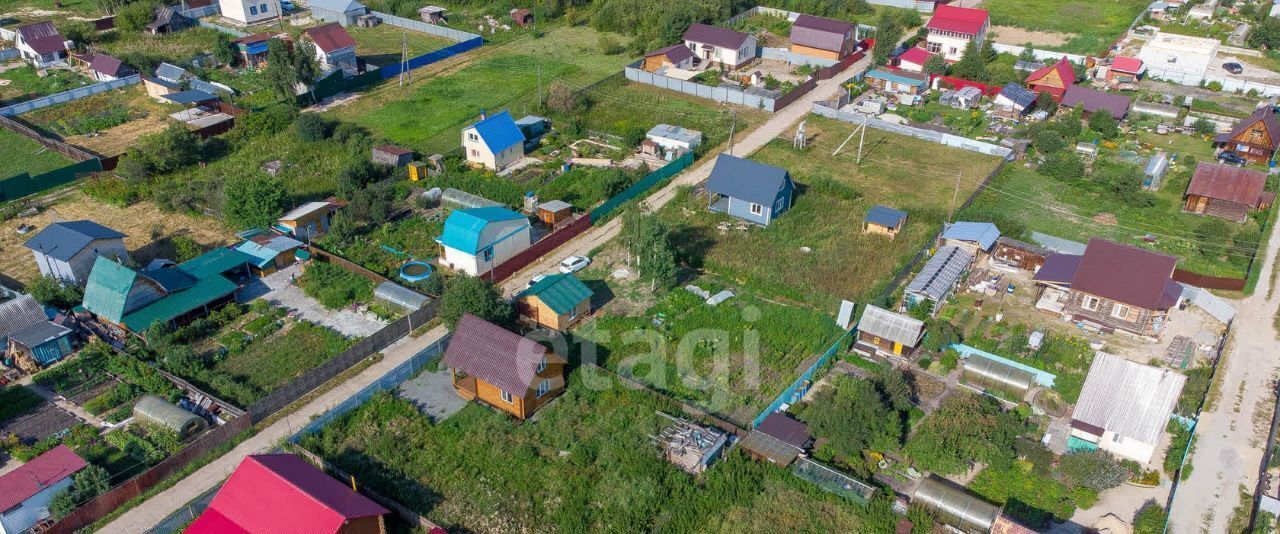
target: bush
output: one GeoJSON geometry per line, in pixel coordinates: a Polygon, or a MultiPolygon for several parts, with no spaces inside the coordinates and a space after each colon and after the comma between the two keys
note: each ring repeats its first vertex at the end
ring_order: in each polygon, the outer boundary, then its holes
{"type": "Polygon", "coordinates": [[[314,298],[327,308],[338,309],[357,302],[366,303],[372,299],[373,284],[370,280],[360,275],[329,263],[313,263],[308,265],[298,282],[307,295],[314,298]]]}
{"type": "Polygon", "coordinates": [[[1048,155],[1038,169],[1040,173],[1053,178],[1064,181],[1072,181],[1080,179],[1084,176],[1084,165],[1081,159],[1075,153],[1063,151],[1048,155]]]}
{"type": "Polygon", "coordinates": [[[83,297],[82,292],[78,286],[63,283],[59,280],[51,276],[42,276],[27,286],[26,290],[36,301],[44,305],[64,310],[70,309],[81,304],[83,297]]]}
{"type": "Polygon", "coordinates": [[[1037,150],[1043,154],[1051,154],[1063,149],[1066,144],[1062,136],[1058,133],[1049,129],[1045,129],[1036,134],[1034,141],[1034,145],[1037,150]]]}
{"type": "Polygon", "coordinates": [[[1217,81],[1212,81],[1206,84],[1205,88],[1211,91],[1222,91],[1223,87],[1222,83],[1217,81]]]}
{"type": "Polygon", "coordinates": [[[1153,500],[1149,500],[1138,510],[1133,519],[1133,534],[1164,534],[1167,520],[1167,512],[1158,504],[1153,500]]]}
{"type": "Polygon", "coordinates": [[[331,129],[331,123],[317,113],[303,113],[298,117],[294,123],[294,131],[297,138],[306,142],[312,142],[321,141],[329,137],[331,129]]]}
{"type": "Polygon", "coordinates": [[[1123,466],[1109,454],[1103,451],[1095,450],[1068,453],[1061,458],[1054,476],[1070,488],[1086,488],[1091,490],[1100,491],[1119,486],[1130,477],[1130,471],[1123,466]]]}
{"type": "Polygon", "coordinates": [[[450,330],[454,329],[465,312],[502,326],[509,325],[514,318],[514,309],[501,295],[493,284],[475,277],[461,276],[451,279],[441,297],[439,315],[450,330]]]}

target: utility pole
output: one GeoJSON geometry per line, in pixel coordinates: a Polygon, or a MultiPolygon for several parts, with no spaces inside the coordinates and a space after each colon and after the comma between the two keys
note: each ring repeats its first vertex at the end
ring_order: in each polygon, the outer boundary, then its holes
{"type": "Polygon", "coordinates": [[[402,87],[410,81],[407,63],[408,62],[407,49],[407,33],[402,32],[402,48],[401,69],[399,75],[399,86],[402,87]]]}
{"type": "MultiPolygon", "coordinates": [[[[542,84],[541,67],[540,63],[536,65],[537,75],[537,84],[538,106],[539,111],[541,114],[544,103],[542,88],[542,84]]],[[[536,16],[535,18],[535,25],[536,23],[536,16]]]]}
{"type": "Polygon", "coordinates": [[[731,128],[729,136],[729,142],[728,153],[731,157],[733,154],[734,136],[736,128],[736,108],[731,110],[732,117],[731,128]]]}
{"type": "Polygon", "coordinates": [[[961,177],[961,172],[957,171],[956,176],[955,185],[954,187],[953,196],[949,210],[947,221],[948,225],[951,223],[958,198],[958,195],[961,177]]]}

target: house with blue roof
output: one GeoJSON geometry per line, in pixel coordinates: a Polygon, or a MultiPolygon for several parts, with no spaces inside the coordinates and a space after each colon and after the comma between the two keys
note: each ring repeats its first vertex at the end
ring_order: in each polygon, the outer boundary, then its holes
{"type": "Polygon", "coordinates": [[[902,230],[908,217],[906,212],[881,205],[877,205],[869,209],[864,219],[863,233],[868,233],[884,235],[892,239],[902,230]]]}
{"type": "Polygon", "coordinates": [[[35,260],[42,275],[54,277],[68,284],[84,285],[96,259],[100,256],[106,256],[126,263],[129,257],[124,243],[124,234],[89,220],[54,222],[26,242],[25,246],[32,251],[35,260]]]}
{"type": "Polygon", "coordinates": [[[976,257],[980,251],[989,252],[1000,237],[1000,232],[994,224],[987,222],[956,222],[946,226],[941,237],[943,246],[955,246],[965,250],[970,254],[976,257]]]}
{"type": "Polygon", "coordinates": [[[994,101],[995,111],[1000,116],[1005,118],[1016,119],[1031,111],[1039,95],[1015,82],[1011,82],[1002,87],[994,101]]]}
{"type": "Polygon", "coordinates": [[[468,163],[474,166],[481,167],[497,172],[505,169],[523,157],[525,136],[507,110],[488,116],[482,113],[480,121],[467,127],[462,130],[462,143],[468,163]]]}
{"type": "Polygon", "coordinates": [[[911,71],[882,68],[876,68],[868,72],[865,77],[870,86],[879,91],[896,94],[921,95],[928,89],[928,75],[911,71]]]}
{"type": "Polygon", "coordinates": [[[440,263],[457,271],[476,276],[489,271],[531,246],[531,224],[526,216],[503,207],[489,206],[483,207],[454,210],[445,221],[443,232],[436,240],[443,248],[440,263]]]}
{"type": "Polygon", "coordinates": [[[763,226],[767,226],[791,207],[795,185],[789,174],[785,169],[725,154],[719,154],[706,184],[709,195],[709,207],[711,211],[723,213],[763,226]]]}
{"type": "Polygon", "coordinates": [[[289,236],[260,231],[246,235],[246,240],[233,249],[247,256],[251,271],[258,276],[266,276],[292,264],[299,258],[300,253],[306,257],[306,251],[302,249],[303,243],[289,236]]]}

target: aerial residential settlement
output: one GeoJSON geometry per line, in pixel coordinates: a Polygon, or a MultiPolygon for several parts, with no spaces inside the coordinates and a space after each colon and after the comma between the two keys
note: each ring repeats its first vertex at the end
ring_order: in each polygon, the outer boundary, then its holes
{"type": "Polygon", "coordinates": [[[109,2],[9,0],[0,13],[0,533],[719,532],[1270,534],[1280,532],[1280,415],[1275,378],[1280,370],[1280,236],[1273,231],[1280,180],[1280,4],[1262,1],[1034,0],[702,1],[125,0],[109,2]]]}

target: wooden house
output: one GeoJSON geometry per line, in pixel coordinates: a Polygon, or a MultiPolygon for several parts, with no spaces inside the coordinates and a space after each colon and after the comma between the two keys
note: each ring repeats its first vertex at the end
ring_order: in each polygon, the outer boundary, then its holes
{"type": "Polygon", "coordinates": [[[145,26],[146,30],[153,35],[161,35],[181,31],[196,25],[196,21],[186,16],[180,11],[178,6],[161,6],[156,8],[155,20],[145,26]]]}
{"type": "Polygon", "coordinates": [[[1131,84],[1137,82],[1138,78],[1145,72],[1145,66],[1142,60],[1135,57],[1117,56],[1106,70],[1104,78],[1105,81],[1118,84],[1131,84]]]}
{"type": "Polygon", "coordinates": [[[992,256],[996,261],[1024,270],[1036,272],[1044,265],[1045,260],[1050,253],[1047,248],[1006,237],[1001,235],[997,240],[992,256]]]}
{"type": "Polygon", "coordinates": [[[559,200],[548,201],[550,202],[539,203],[537,211],[537,215],[540,220],[547,225],[554,226],[568,220],[572,217],[572,205],[566,202],[559,200]]]}
{"type": "Polygon", "coordinates": [[[727,214],[758,225],[767,226],[776,218],[788,211],[792,204],[795,185],[788,172],[784,169],[721,153],[717,158],[705,186],[708,192],[709,210],[727,214]]]}
{"type": "Polygon", "coordinates": [[[45,367],[61,360],[73,352],[73,329],[45,319],[11,334],[8,338],[8,345],[6,349],[5,360],[6,365],[19,368],[28,373],[34,373],[45,367]]]}
{"type": "Polygon", "coordinates": [[[864,218],[863,232],[868,233],[884,235],[892,239],[903,229],[908,217],[906,212],[877,204],[870,209],[864,218]]]}
{"type": "Polygon", "coordinates": [[[920,95],[928,90],[928,75],[904,70],[883,68],[876,68],[866,73],[866,80],[870,86],[879,91],[887,93],[913,95],[920,95]]]}
{"type": "Polygon", "coordinates": [[[850,22],[802,14],[793,21],[789,39],[790,51],[795,54],[839,61],[852,54],[855,48],[856,27],[850,22]]]}
{"type": "Polygon", "coordinates": [[[593,292],[572,274],[557,273],[547,275],[517,296],[517,308],[522,319],[532,324],[554,330],[564,331],[577,320],[590,312],[593,292]]]}
{"type": "Polygon", "coordinates": [[[1263,106],[1248,117],[1236,123],[1230,132],[1217,135],[1215,139],[1215,147],[1221,150],[1233,151],[1253,163],[1265,164],[1273,158],[1276,151],[1280,146],[1280,127],[1271,106],[1263,106]]]}
{"type": "Polygon", "coordinates": [[[458,395],[465,399],[478,401],[522,419],[527,419],[564,389],[564,359],[534,341],[511,332],[471,314],[464,314],[455,329],[442,361],[451,371],[452,382],[458,395]]]}
{"type": "Polygon", "coordinates": [[[895,356],[909,358],[918,351],[925,335],[925,324],[918,319],[886,310],[873,305],[867,305],[857,326],[858,333],[853,350],[864,354],[884,357],[895,356]]]}
{"type": "Polygon", "coordinates": [[[1178,258],[1098,238],[1092,238],[1083,255],[1051,254],[1034,279],[1041,287],[1041,301],[1047,292],[1055,292],[1055,306],[1051,309],[1038,302],[1037,308],[1060,314],[1065,318],[1104,332],[1120,331],[1146,338],[1160,338],[1169,314],[1176,307],[1182,291],[1181,285],[1172,279],[1178,258]]]}
{"type": "Polygon", "coordinates": [[[1250,211],[1269,208],[1276,194],[1264,191],[1267,175],[1257,170],[1200,161],[1184,195],[1183,211],[1222,218],[1239,223],[1246,221],[1250,211]]]}
{"type": "Polygon", "coordinates": [[[300,241],[285,235],[278,235],[268,232],[259,232],[250,236],[243,242],[235,246],[236,250],[251,257],[250,264],[251,269],[256,276],[267,276],[296,262],[304,244],[300,241]]]}
{"type": "Polygon", "coordinates": [[[333,199],[328,200],[308,202],[288,212],[279,218],[275,226],[276,230],[300,240],[310,240],[327,233],[332,222],[333,214],[347,204],[333,199]]]}
{"type": "Polygon", "coordinates": [[[690,49],[681,43],[656,50],[647,54],[644,58],[642,66],[643,70],[650,72],[657,72],[665,68],[673,68],[687,70],[693,68],[694,54],[690,49]]]}
{"type": "Polygon", "coordinates": [[[965,250],[971,255],[976,257],[982,252],[990,252],[1000,236],[1000,232],[994,224],[986,222],[975,222],[959,221],[946,226],[941,236],[941,245],[946,246],[954,246],[965,250]]]}
{"type": "Polygon", "coordinates": [[[1068,89],[1074,86],[1075,78],[1074,66],[1065,56],[1052,65],[1043,67],[1031,73],[1025,80],[1026,85],[1034,92],[1038,94],[1043,92],[1050,94],[1055,101],[1060,101],[1068,89]]]}
{"type": "Polygon", "coordinates": [[[98,257],[88,278],[82,306],[105,324],[116,325],[127,331],[141,333],[157,323],[179,326],[205,315],[234,300],[238,285],[225,277],[222,265],[232,270],[241,266],[249,259],[234,253],[226,263],[220,263],[218,267],[188,268],[186,262],[175,267],[154,268],[136,271],[104,257],[98,257]]]}

